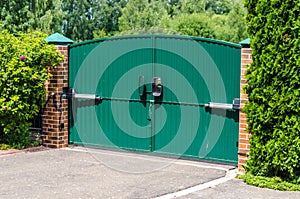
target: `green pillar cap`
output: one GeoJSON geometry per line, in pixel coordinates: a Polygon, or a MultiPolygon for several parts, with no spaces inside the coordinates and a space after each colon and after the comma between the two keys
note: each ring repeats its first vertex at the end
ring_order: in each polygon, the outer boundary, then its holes
{"type": "Polygon", "coordinates": [[[244,40],[239,43],[240,45],[241,43],[242,47],[250,47],[250,38],[248,38],[244,40]]]}
{"type": "Polygon", "coordinates": [[[58,33],[55,33],[49,36],[45,39],[49,44],[62,45],[66,45],[74,43],[72,42],[74,41],[58,33]]]}

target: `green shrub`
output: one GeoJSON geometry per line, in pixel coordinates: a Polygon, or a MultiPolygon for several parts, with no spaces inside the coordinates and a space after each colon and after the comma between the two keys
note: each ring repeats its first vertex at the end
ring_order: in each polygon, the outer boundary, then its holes
{"type": "Polygon", "coordinates": [[[253,62],[248,68],[246,74],[248,85],[245,90],[249,97],[249,102],[244,109],[247,116],[248,126],[248,131],[252,133],[250,154],[250,158],[247,162],[245,169],[249,174],[271,177],[278,177],[286,181],[300,184],[300,95],[300,17],[300,2],[292,0],[263,0],[259,1],[245,0],[245,4],[248,9],[247,21],[248,25],[248,32],[250,36],[253,62]]]}
{"type": "Polygon", "coordinates": [[[7,144],[19,148],[26,146],[29,142],[29,126],[31,125],[29,121],[39,113],[39,103],[45,99],[45,92],[44,83],[50,76],[48,69],[49,67],[58,65],[64,59],[61,53],[57,52],[55,46],[49,45],[45,40],[45,35],[39,32],[18,33],[18,35],[14,35],[5,30],[0,32],[0,118],[0,143],[7,144]]]}

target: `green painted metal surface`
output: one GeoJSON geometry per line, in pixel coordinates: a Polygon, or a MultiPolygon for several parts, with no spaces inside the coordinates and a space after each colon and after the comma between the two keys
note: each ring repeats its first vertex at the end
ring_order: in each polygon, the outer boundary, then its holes
{"type": "Polygon", "coordinates": [[[96,94],[104,99],[96,105],[94,101],[82,100],[72,100],[70,118],[71,122],[70,131],[70,142],[90,146],[110,147],[134,150],[219,161],[231,163],[237,163],[238,120],[238,110],[211,109],[204,106],[209,102],[226,103],[231,104],[234,98],[239,98],[240,90],[239,82],[240,74],[240,45],[200,38],[166,35],[137,35],[139,36],[118,37],[75,44],[70,46],[70,72],[69,85],[76,89],[76,93],[96,94]],[[157,97],[152,95],[152,77],[161,77],[162,89],[162,95],[157,97]]]}
{"type": "Polygon", "coordinates": [[[250,44],[250,38],[248,38],[240,42],[241,45],[245,45],[250,44]]]}
{"type": "Polygon", "coordinates": [[[72,42],[74,41],[58,33],[55,33],[49,36],[45,39],[48,43],[62,45],[66,45],[74,43],[72,42]]]}

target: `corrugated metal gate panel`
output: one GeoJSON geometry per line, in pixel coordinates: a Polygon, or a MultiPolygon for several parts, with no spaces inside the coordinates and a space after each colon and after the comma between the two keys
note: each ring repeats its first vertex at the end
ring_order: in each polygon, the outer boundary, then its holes
{"type": "Polygon", "coordinates": [[[70,129],[70,141],[74,143],[89,145],[124,148],[133,150],[148,151],[235,163],[237,159],[237,149],[236,144],[238,137],[238,112],[233,110],[205,109],[204,104],[209,102],[232,103],[233,98],[239,98],[240,56],[240,48],[237,46],[209,40],[175,36],[149,35],[151,36],[122,37],[113,39],[70,46],[70,87],[74,87],[79,93],[95,93],[104,98],[103,102],[95,106],[79,106],[73,102],[73,110],[71,115],[75,115],[73,125],[70,129]],[[151,82],[153,77],[161,77],[164,92],[161,97],[153,97],[151,93],[151,82]],[[145,93],[140,97],[139,84],[142,78],[145,84],[145,93]]]}
{"type": "MultiPolygon", "coordinates": [[[[84,60],[72,59],[72,47],[70,54],[70,75],[77,74],[70,82],[70,87],[76,88],[76,92],[83,93],[95,93],[101,96],[105,99],[100,105],[91,107],[85,106],[78,108],[74,102],[71,104],[74,106],[72,116],[76,111],[76,120],[70,130],[71,137],[70,141],[79,144],[98,146],[114,147],[148,151],[151,144],[151,127],[145,115],[148,114],[149,106],[148,102],[140,100],[133,102],[129,100],[136,99],[140,99],[139,95],[136,91],[138,85],[137,80],[140,73],[144,71],[145,75],[152,76],[152,65],[141,67],[135,71],[133,69],[145,63],[152,63],[152,37],[141,37],[134,40],[130,39],[119,39],[102,41],[90,51],[88,57],[84,60]],[[143,121],[136,121],[145,126],[135,125],[127,120],[131,118],[131,114],[143,121]],[[72,68],[74,63],[79,68],[72,68]],[[127,112],[130,104],[131,111],[127,112]],[[145,50],[138,50],[141,48],[145,50]]],[[[90,48],[88,43],[78,47],[74,55],[80,56],[81,52],[85,55],[86,49],[86,45],[90,48]]]]}
{"type": "Polygon", "coordinates": [[[207,159],[230,160],[235,161],[237,156],[237,147],[236,149],[238,122],[238,112],[219,110],[206,110],[200,106],[196,106],[196,104],[201,105],[210,101],[225,103],[232,103],[233,99],[239,96],[239,67],[238,55],[232,50],[240,51],[228,46],[220,45],[210,45],[206,43],[188,39],[184,40],[171,37],[156,37],[155,48],[155,76],[161,77],[165,90],[160,108],[167,112],[175,106],[180,114],[167,114],[167,119],[173,122],[172,128],[177,126],[173,124],[182,124],[172,131],[168,125],[159,132],[156,126],[162,126],[161,121],[165,120],[164,115],[159,113],[155,114],[155,151],[201,158],[207,159]],[[168,102],[178,102],[172,106],[168,105],[168,102]],[[231,82],[235,80],[235,86],[231,82]],[[180,99],[174,99],[175,96],[180,99]],[[172,139],[169,138],[171,134],[172,139]],[[175,92],[174,95],[171,91],[175,92]]]}

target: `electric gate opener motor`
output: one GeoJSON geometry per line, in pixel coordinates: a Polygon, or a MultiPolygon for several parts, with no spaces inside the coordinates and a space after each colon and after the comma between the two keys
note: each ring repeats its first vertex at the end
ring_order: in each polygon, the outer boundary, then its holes
{"type": "Polygon", "coordinates": [[[222,109],[227,109],[240,110],[240,99],[238,98],[236,98],[234,99],[232,104],[220,103],[210,102],[207,104],[205,104],[205,107],[211,108],[222,109]]]}
{"type": "Polygon", "coordinates": [[[66,87],[64,88],[63,89],[63,93],[62,95],[64,99],[86,99],[90,100],[101,101],[102,99],[101,97],[94,94],[82,94],[76,93],[75,89],[73,88],[66,87]]]}

